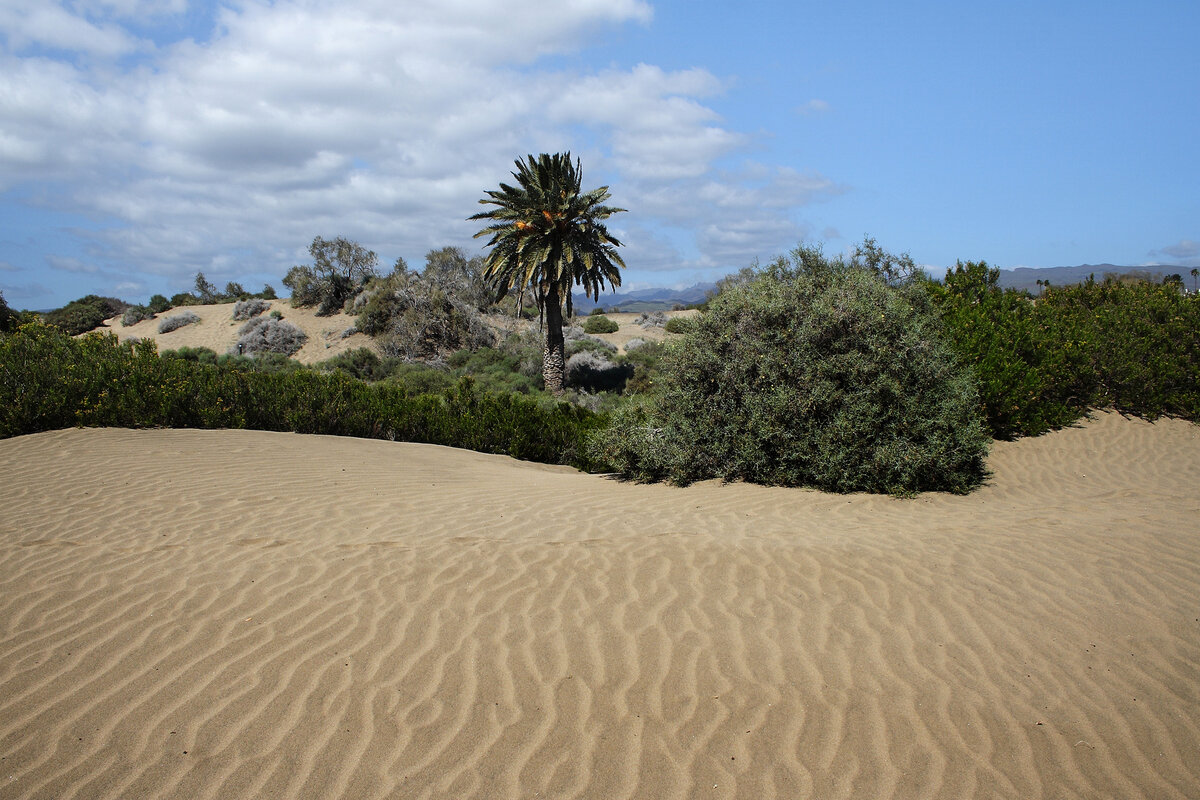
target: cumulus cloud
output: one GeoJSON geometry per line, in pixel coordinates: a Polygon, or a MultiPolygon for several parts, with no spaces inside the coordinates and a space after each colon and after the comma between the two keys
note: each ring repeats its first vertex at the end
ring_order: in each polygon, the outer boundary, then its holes
{"type": "MultiPolygon", "coordinates": [[[[219,6],[212,31],[152,46],[123,21],[183,14],[184,0],[81,0],[71,5],[19,0],[0,15],[0,137],[0,191],[38,185],[42,204],[105,221],[105,226],[75,232],[89,258],[134,285],[147,275],[167,276],[180,283],[200,269],[215,281],[282,274],[290,264],[307,260],[306,247],[314,235],[347,235],[378,251],[385,262],[401,254],[411,262],[429,249],[449,244],[477,247],[468,217],[484,191],[509,178],[514,157],[570,149],[584,158],[585,182],[611,185],[614,203],[629,209],[629,245],[652,265],[744,263],[758,246],[779,249],[797,240],[796,209],[842,190],[822,175],[758,166],[720,168],[750,144],[747,135],[730,129],[710,104],[729,87],[704,69],[668,70],[650,64],[592,72],[543,66],[545,57],[575,51],[600,29],[650,22],[653,10],[642,0],[569,0],[549,5],[527,0],[498,4],[485,0],[235,2],[219,6]],[[25,52],[34,45],[85,53],[89,60],[25,52]]],[[[85,269],[66,258],[53,263],[56,270],[85,269]]]]}

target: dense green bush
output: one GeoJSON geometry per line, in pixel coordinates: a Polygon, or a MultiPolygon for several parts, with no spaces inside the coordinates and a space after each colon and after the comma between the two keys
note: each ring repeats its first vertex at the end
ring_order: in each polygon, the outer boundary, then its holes
{"type": "Polygon", "coordinates": [[[305,369],[277,372],[257,371],[232,362],[224,367],[183,358],[159,358],[153,340],[119,344],[115,336],[95,334],[75,339],[44,325],[27,325],[0,339],[0,438],[72,426],[244,428],[380,438],[435,443],[543,462],[589,466],[583,445],[590,432],[602,424],[602,418],[565,403],[544,404],[532,398],[480,391],[470,380],[462,380],[449,391],[436,395],[415,395],[391,381],[370,385],[338,372],[326,373],[305,369]]]}
{"type": "Polygon", "coordinates": [[[583,327],[583,331],[588,334],[606,334],[616,332],[619,328],[618,323],[605,315],[589,315],[585,320],[583,327]]]}
{"type": "Polygon", "coordinates": [[[171,308],[171,303],[163,294],[153,294],[146,305],[146,306],[152,314],[157,314],[165,312],[171,308]]]}
{"type": "Polygon", "coordinates": [[[664,330],[668,333],[682,334],[689,332],[692,328],[694,323],[692,317],[676,316],[668,319],[664,326],[664,330]]]}
{"type": "Polygon", "coordinates": [[[953,346],[978,374],[982,406],[992,435],[1003,438],[1037,434],[1072,423],[1094,407],[1109,407],[1151,419],[1162,414],[1200,420],[1200,297],[1182,295],[1177,285],[1110,279],[1047,289],[1036,299],[1021,291],[999,289],[998,272],[982,262],[959,263],[941,283],[927,282],[926,289],[940,313],[953,346]]]}
{"type": "Polygon", "coordinates": [[[715,297],[693,331],[668,348],[662,385],[655,398],[619,409],[608,429],[594,439],[595,455],[633,478],[685,483],[712,477],[769,484],[813,486],[824,490],[907,493],[930,490],[966,491],[981,483],[989,440],[981,419],[974,375],[958,361],[944,340],[939,320],[920,286],[891,286],[882,275],[802,248],[745,281],[732,284],[715,297]]]}
{"type": "Polygon", "coordinates": [[[71,335],[81,334],[101,326],[105,320],[123,314],[130,305],[116,298],[88,295],[71,302],[61,308],[48,312],[44,317],[46,323],[57,327],[71,335]]]}

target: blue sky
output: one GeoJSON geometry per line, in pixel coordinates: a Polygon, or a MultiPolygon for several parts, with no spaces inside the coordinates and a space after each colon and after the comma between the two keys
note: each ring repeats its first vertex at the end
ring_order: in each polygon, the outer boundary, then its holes
{"type": "Polygon", "coordinates": [[[1200,3],[1180,2],[833,3],[462,0],[301,0],[202,2],[179,0],[0,0],[0,292],[17,308],[49,308],[93,291],[135,301],[189,289],[197,270],[219,285],[235,279],[254,291],[304,262],[313,236],[348,236],[377,251],[386,266],[399,257],[418,268],[427,250],[451,244],[482,253],[468,218],[523,154],[569,150],[583,161],[585,186],[609,184],[613,204],[629,209],[610,224],[624,242],[626,289],[705,282],[808,241],[842,253],[867,235],[939,273],[958,259],[982,259],[1003,268],[1091,263],[1200,265],[1200,3]]]}

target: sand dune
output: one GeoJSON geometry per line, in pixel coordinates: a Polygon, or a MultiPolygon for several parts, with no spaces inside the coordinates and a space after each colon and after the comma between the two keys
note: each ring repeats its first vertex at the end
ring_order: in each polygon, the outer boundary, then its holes
{"type": "MultiPolygon", "coordinates": [[[[239,329],[246,323],[232,320],[234,304],[228,303],[173,308],[153,318],[125,327],[118,316],[107,321],[100,331],[114,333],[122,342],[131,338],[155,339],[160,352],[185,347],[206,347],[220,354],[228,353],[236,346],[239,329]],[[187,312],[195,313],[200,321],[163,334],[157,331],[162,320],[187,312]]],[[[356,317],[342,313],[318,317],[315,308],[292,308],[288,299],[270,301],[270,310],[279,310],[286,321],[298,327],[308,335],[308,341],[293,357],[302,364],[310,364],[330,358],[352,349],[366,347],[379,354],[381,349],[373,338],[361,333],[344,334],[355,325],[356,317]]],[[[598,334],[597,338],[610,342],[623,351],[627,342],[635,338],[651,341],[661,341],[669,336],[662,328],[643,328],[635,324],[640,315],[634,313],[610,314],[620,325],[618,331],[611,334],[598,334]]],[[[486,320],[499,337],[515,331],[538,327],[538,321],[519,320],[501,315],[489,315],[486,320]]],[[[668,316],[695,316],[695,311],[668,312],[668,316]]]]}
{"type": "MultiPolygon", "coordinates": [[[[106,321],[104,331],[113,333],[122,341],[132,338],[156,340],[160,352],[185,347],[206,347],[220,354],[226,353],[236,346],[239,330],[247,323],[232,319],[234,303],[224,303],[174,308],[131,326],[124,326],[118,317],[106,321]],[[162,320],[188,312],[195,314],[201,320],[164,334],[157,331],[162,320]]],[[[366,347],[379,352],[373,338],[361,333],[344,335],[355,323],[355,317],[342,313],[318,317],[315,308],[292,308],[288,299],[269,301],[270,309],[263,314],[278,310],[285,320],[307,333],[308,340],[293,357],[301,363],[308,364],[327,359],[351,349],[366,347]]]]}
{"type": "Polygon", "coordinates": [[[994,448],[991,484],[967,497],[928,495],[908,500],[708,483],[684,489],[623,484],[604,477],[431,446],[244,431],[68,429],[0,442],[0,798],[1196,798],[1200,792],[1200,427],[1172,420],[1151,424],[1104,413],[1083,427],[994,448]]]}

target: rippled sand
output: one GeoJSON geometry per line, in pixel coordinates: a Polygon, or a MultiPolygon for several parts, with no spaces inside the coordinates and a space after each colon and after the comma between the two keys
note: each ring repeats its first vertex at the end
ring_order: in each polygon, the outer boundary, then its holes
{"type": "Polygon", "coordinates": [[[1081,428],[994,447],[991,484],[967,497],[928,495],[908,500],[707,483],[685,489],[631,485],[558,468],[430,446],[245,431],[69,430],[0,441],[0,792],[6,798],[1150,798],[1200,797],[1200,428],[1176,420],[1150,424],[1105,413],[1081,428]]]}

